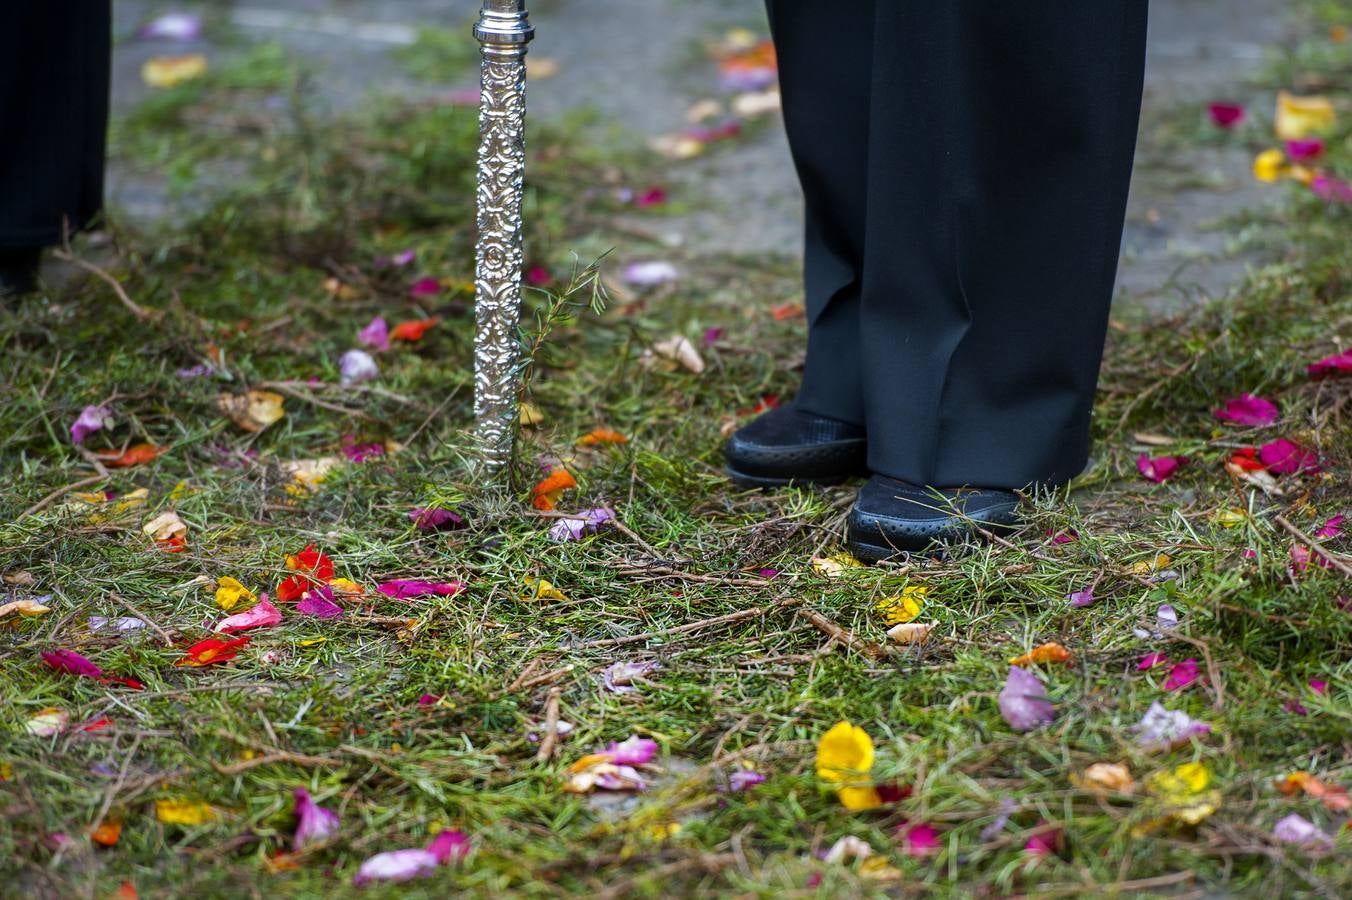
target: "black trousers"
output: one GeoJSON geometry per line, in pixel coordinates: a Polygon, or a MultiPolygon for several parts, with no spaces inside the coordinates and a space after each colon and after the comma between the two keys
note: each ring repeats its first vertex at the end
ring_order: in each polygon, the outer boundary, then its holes
{"type": "Polygon", "coordinates": [[[1147,0],[767,0],[780,67],[785,122],[806,203],[805,289],[809,328],[806,370],[797,404],[806,411],[867,426],[872,471],[929,486],[1020,487],[1064,482],[1079,473],[1087,462],[1089,423],[1118,259],[1143,81],[1147,0]]]}
{"type": "Polygon", "coordinates": [[[0,248],[36,247],[60,243],[67,222],[72,230],[86,225],[102,206],[110,73],[111,11],[109,0],[6,0],[0,4],[0,248]]]}

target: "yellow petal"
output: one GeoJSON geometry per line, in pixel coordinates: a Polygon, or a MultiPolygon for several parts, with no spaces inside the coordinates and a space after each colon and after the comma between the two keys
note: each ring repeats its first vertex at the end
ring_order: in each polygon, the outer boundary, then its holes
{"type": "Polygon", "coordinates": [[[874,607],[882,615],[886,624],[890,626],[911,622],[920,615],[924,601],[928,593],[928,586],[913,585],[905,587],[901,594],[882,599],[874,607]]]}
{"type": "Polygon", "coordinates": [[[1236,507],[1221,510],[1216,516],[1216,522],[1225,528],[1233,528],[1242,525],[1248,521],[1248,515],[1246,509],[1236,507]]]}
{"type": "Polygon", "coordinates": [[[26,617],[36,617],[50,612],[50,608],[30,599],[21,599],[0,605],[0,619],[15,614],[26,617]]]}
{"type": "Polygon", "coordinates": [[[824,558],[813,558],[812,563],[813,570],[818,574],[828,577],[838,577],[844,574],[849,569],[862,567],[862,563],[851,554],[845,551],[841,551],[824,558]]]}
{"type": "Polygon", "coordinates": [[[359,584],[349,579],[343,578],[334,578],[328,582],[328,586],[338,595],[354,597],[360,596],[364,594],[364,588],[359,584]]]}
{"type": "Polygon", "coordinates": [[[861,811],[873,809],[882,805],[881,799],[874,787],[843,787],[836,790],[838,799],[845,808],[852,811],[861,811]]]}
{"type": "Polygon", "coordinates": [[[818,743],[816,758],[817,775],[824,780],[835,782],[844,782],[867,777],[874,763],[874,745],[869,735],[861,728],[846,721],[841,721],[823,734],[818,743]]]}
{"type": "Polygon", "coordinates": [[[207,72],[208,65],[207,58],[201,54],[170,57],[153,57],[144,63],[141,72],[143,80],[146,84],[153,87],[168,88],[202,76],[207,72]]]}
{"type": "Polygon", "coordinates": [[[566,601],[567,597],[550,582],[541,578],[527,577],[523,580],[528,592],[522,598],[529,601],[546,600],[566,601]]]}
{"type": "Polygon", "coordinates": [[[1328,131],[1336,125],[1336,114],[1332,103],[1327,96],[1297,96],[1281,90],[1278,94],[1274,126],[1277,137],[1283,140],[1296,140],[1304,138],[1314,133],[1328,131]]]}
{"type": "Polygon", "coordinates": [[[528,402],[520,403],[519,419],[521,427],[532,427],[541,424],[544,418],[543,414],[537,406],[528,402]]]}
{"type": "Polygon", "coordinates": [[[283,395],[271,391],[252,389],[241,395],[222,393],[217,398],[217,407],[243,430],[253,433],[261,432],[285,416],[283,407],[284,399],[283,395]]]}
{"type": "Polygon", "coordinates": [[[1253,164],[1253,176],[1259,181],[1269,183],[1278,181],[1284,170],[1286,161],[1284,153],[1278,149],[1268,149],[1258,154],[1255,158],[1253,164]]]}
{"type": "Polygon", "coordinates": [[[219,606],[225,610],[230,610],[242,602],[246,607],[253,604],[257,599],[255,594],[234,578],[226,576],[218,580],[216,584],[215,599],[219,606]]]}
{"type": "Polygon", "coordinates": [[[218,815],[210,805],[197,801],[192,801],[181,798],[157,800],[155,806],[156,817],[163,823],[187,826],[198,826],[214,820],[218,815]]]}

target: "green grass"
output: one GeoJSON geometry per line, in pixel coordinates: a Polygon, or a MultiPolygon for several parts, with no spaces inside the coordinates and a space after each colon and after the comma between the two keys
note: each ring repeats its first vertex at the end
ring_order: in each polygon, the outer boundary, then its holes
{"type": "MultiPolygon", "coordinates": [[[[208,83],[173,112],[139,110],[122,127],[165,139],[121,144],[134,160],[177,159],[202,143],[249,169],[199,217],[156,231],[117,230],[116,252],[80,247],[155,316],[138,323],[99,280],[79,278],[0,317],[4,403],[0,416],[0,569],[19,596],[52,594],[50,614],[0,631],[0,757],[13,771],[0,785],[0,863],[26,895],[104,897],[128,880],[145,896],[342,895],[361,860],[453,825],[473,835],[474,857],[400,893],[810,894],[871,893],[1171,893],[1197,887],[1246,894],[1339,896],[1352,887],[1342,858],[1283,849],[1268,836],[1276,819],[1298,811],[1332,833],[1344,818],[1274,791],[1271,780],[1296,769],[1347,783],[1352,617],[1335,604],[1347,580],[1321,567],[1291,578],[1279,514],[1307,530],[1352,506],[1346,381],[1308,381],[1302,365],[1345,346],[1352,309],[1346,257],[1352,217],[1294,193],[1287,208],[1251,223],[1287,252],[1225,300],[1178,317],[1113,330],[1096,417],[1096,463],[1060,503],[1041,499],[1013,544],[823,578],[810,559],[836,550],[850,490],[739,493],[720,475],[719,428],[767,394],[792,394],[801,324],[773,321],[769,307],[797,296],[794,268],[782,259],[705,260],[687,266],[678,297],[613,297],[606,311],[591,309],[587,263],[615,243],[596,184],[653,182],[650,160],[611,153],[587,127],[541,130],[531,138],[530,258],[561,275],[552,295],[530,292],[532,328],[549,332],[533,368],[530,397],[545,418],[525,432],[514,492],[493,492],[463,465],[471,407],[471,295],[463,288],[415,302],[407,282],[426,273],[463,285],[472,275],[474,111],[399,105],[333,122],[248,126],[244,143],[186,113],[227,106],[237,85],[208,83]],[[194,671],[172,665],[220,614],[203,580],[230,576],[271,591],[286,557],[314,541],[334,558],[339,574],[369,586],[393,576],[467,580],[464,596],[406,602],[368,594],[331,623],[286,612],[231,664],[194,671]],[[1281,433],[1319,448],[1327,474],[1282,480],[1285,495],[1271,499],[1231,482],[1220,467],[1232,444],[1254,438],[1218,427],[1209,410],[1244,390],[1281,401],[1281,433]],[[1132,834],[1152,813],[1141,796],[1099,800],[1068,780],[1093,761],[1126,761],[1138,779],[1194,759],[1212,767],[1223,805],[1198,828],[1132,834]],[[116,471],[85,489],[149,490],[145,507],[100,517],[60,499],[21,517],[37,501],[94,473],[65,432],[82,407],[113,404],[119,425],[87,442],[94,449],[147,439],[171,449],[150,466],[116,471]],[[813,743],[842,717],[866,727],[879,747],[875,777],[913,786],[913,796],[877,813],[847,813],[813,776],[813,743]],[[560,791],[565,766],[594,748],[637,732],[662,745],[654,788],[621,809],[560,791]],[[831,643],[784,601],[798,601],[871,643],[885,640],[872,604],[913,584],[928,585],[932,640],[873,660],[831,643]],[[1009,731],[994,705],[1010,657],[1051,639],[1075,652],[1074,665],[1041,672],[1059,712],[1054,726],[1021,736],[1009,731]],[[625,527],[560,546],[525,499],[542,453],[567,459],[580,482],[562,510],[612,503],[625,527]],[[380,392],[337,389],[336,360],[371,316],[443,319],[420,343],[381,355],[380,392]],[[278,874],[265,861],[290,846],[290,789],[302,784],[342,817],[342,833],[278,874]],[[1136,750],[1127,731],[1156,699],[1215,724],[1215,737],[1162,756],[1136,750]],[[295,496],[279,463],[339,453],[344,436],[405,444],[394,456],[340,468],[315,494],[295,496]],[[285,419],[254,437],[215,412],[217,393],[288,381],[285,419]],[[726,329],[703,376],[641,365],[643,348],[676,332],[697,339],[711,325],[726,329]],[[1134,661],[1154,648],[1207,661],[1212,684],[1169,696],[1134,661]],[[1195,462],[1166,486],[1146,486],[1133,472],[1140,432],[1166,436],[1195,462]],[[881,883],[813,857],[845,834],[866,839],[905,879],[881,883]],[[38,651],[76,648],[108,671],[145,681],[140,693],[49,672],[38,651]],[[551,687],[575,733],[543,764],[525,735],[542,720],[551,687]],[[925,861],[899,855],[891,830],[903,819],[942,827],[943,853],[925,861]],[[41,739],[24,732],[27,716],[50,705],[111,727],[41,739]],[[152,548],[140,525],[170,508],[190,525],[188,551],[168,555],[152,548]],[[608,694],[599,677],[610,663],[657,659],[663,666],[637,694],[608,694]],[[217,822],[186,828],[156,821],[153,800],[199,798],[220,811],[217,822]],[[434,536],[411,529],[406,510],[435,502],[461,510],[471,527],[434,536]],[[134,607],[165,631],[119,640],[86,631],[88,615],[125,616],[134,607]],[[763,611],[731,624],[604,647],[587,642],[647,634],[752,608],[763,611]],[[1065,828],[1064,853],[1033,863],[1021,848],[1041,821],[1065,828]],[[1134,638],[1167,600],[1183,613],[1178,641],[1134,638]],[[221,348],[230,380],[182,380],[173,371],[202,361],[209,344],[221,348]],[[751,792],[724,795],[715,788],[743,760],[770,776],[751,792]],[[95,848],[84,834],[104,809],[125,823],[117,848],[95,848]],[[632,438],[623,448],[577,450],[576,438],[604,425],[632,438]],[[568,600],[524,602],[525,578],[547,578],[568,600]],[[1157,584],[1133,569],[1162,553],[1180,577],[1157,584]],[[411,247],[420,255],[411,270],[376,269],[373,258],[411,247]],[[1074,611],[1063,597],[1096,581],[1097,605],[1074,611]],[[1221,528],[1216,513],[1236,506],[1252,513],[1240,527],[1221,528]],[[230,773],[253,753],[294,755],[230,773]],[[227,469],[223,451],[258,451],[253,461],[227,469]],[[983,839],[1004,803],[1013,809],[1006,829],[983,839]],[[1330,682],[1325,698],[1302,688],[1312,677],[1330,682]],[[1074,529],[1079,541],[1053,545],[1046,535],[1074,529]],[[350,296],[328,294],[330,276],[353,288],[350,296]],[[1298,696],[1308,716],[1282,709],[1298,696]]],[[[1348,173],[1346,121],[1327,165],[1348,173]]],[[[1346,49],[1297,57],[1346,67],[1346,49]]]]}

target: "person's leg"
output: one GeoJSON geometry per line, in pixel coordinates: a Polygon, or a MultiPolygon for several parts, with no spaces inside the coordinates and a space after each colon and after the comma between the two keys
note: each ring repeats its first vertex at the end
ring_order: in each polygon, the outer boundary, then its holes
{"type": "Polygon", "coordinates": [[[109,85],[111,13],[109,0],[73,0],[65,3],[9,3],[0,10],[0,120],[5,126],[5,139],[0,142],[0,269],[21,288],[25,269],[35,265],[40,248],[60,243],[65,228],[77,229],[86,226],[102,206],[109,85]]]}
{"type": "Polygon", "coordinates": [[[872,36],[870,26],[875,0],[766,0],[778,59],[785,125],[805,201],[804,285],[809,344],[801,388],[792,404],[768,412],[735,433],[725,448],[729,474],[742,485],[771,486],[794,482],[834,483],[863,472],[866,452],[859,346],[859,309],[865,230],[872,36]]]}
{"type": "Polygon", "coordinates": [[[923,486],[1009,488],[1062,483],[1077,475],[1087,460],[1089,422],[1116,269],[1139,114],[1145,48],[1146,0],[1025,0],[1021,2],[895,0],[877,5],[869,165],[867,238],[861,317],[870,470],[923,486]]]}
{"type": "Polygon", "coordinates": [[[779,66],[784,122],[805,201],[804,285],[808,328],[808,349],[803,381],[795,403],[801,411],[863,425],[864,409],[859,357],[859,305],[865,238],[869,136],[869,91],[872,78],[872,34],[875,0],[766,0],[779,66]]]}

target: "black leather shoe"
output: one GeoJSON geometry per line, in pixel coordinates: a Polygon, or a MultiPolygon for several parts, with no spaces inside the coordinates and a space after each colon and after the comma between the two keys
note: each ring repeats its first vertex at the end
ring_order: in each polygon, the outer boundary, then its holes
{"type": "Polygon", "coordinates": [[[867,443],[864,429],[860,426],[802,412],[790,406],[782,406],[768,411],[734,433],[725,446],[728,475],[738,484],[755,487],[776,487],[792,483],[837,484],[853,476],[866,474],[867,443]]]}
{"type": "Polygon", "coordinates": [[[0,248],[0,299],[31,293],[37,289],[37,277],[41,254],[41,248],[0,248]]]}
{"type": "Polygon", "coordinates": [[[862,561],[879,561],[902,553],[923,550],[932,545],[960,542],[972,536],[978,527],[994,533],[1009,532],[1018,522],[1019,496],[1011,491],[979,488],[943,489],[924,488],[884,476],[873,475],[861,490],[848,518],[847,548],[862,561]]]}

